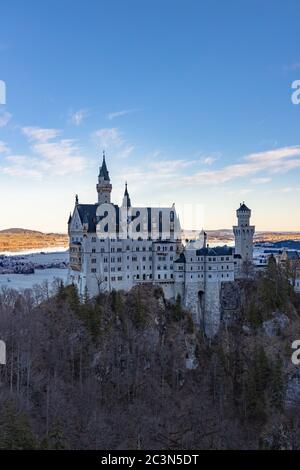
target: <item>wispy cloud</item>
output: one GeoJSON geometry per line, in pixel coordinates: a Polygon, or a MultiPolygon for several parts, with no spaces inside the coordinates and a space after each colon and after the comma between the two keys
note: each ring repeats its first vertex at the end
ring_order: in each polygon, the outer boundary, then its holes
{"type": "Polygon", "coordinates": [[[88,109],[81,109],[73,113],[72,111],[70,114],[70,119],[71,123],[77,126],[78,126],[89,116],[90,112],[88,109]]]}
{"type": "Polygon", "coordinates": [[[272,178],[266,177],[262,177],[258,178],[253,178],[251,179],[251,183],[256,185],[257,184],[266,184],[272,181],[272,178]]]}
{"type": "Polygon", "coordinates": [[[127,109],[114,112],[111,112],[107,114],[107,119],[112,120],[116,118],[120,117],[137,112],[138,111],[140,111],[136,108],[132,108],[134,109],[127,109]]]}
{"type": "Polygon", "coordinates": [[[4,111],[0,113],[0,127],[4,127],[8,124],[12,117],[12,114],[6,111],[4,111]]]}
{"type": "Polygon", "coordinates": [[[283,66],[283,70],[286,72],[300,70],[300,62],[295,62],[288,65],[285,65],[283,66]]]}
{"type": "Polygon", "coordinates": [[[240,178],[250,177],[261,172],[277,173],[284,172],[300,167],[300,146],[294,146],[292,147],[286,147],[268,151],[250,154],[242,158],[240,163],[229,165],[213,171],[204,171],[198,172],[191,176],[186,176],[184,179],[185,183],[190,185],[199,184],[218,184],[228,182],[240,178]]]}
{"type": "Polygon", "coordinates": [[[10,150],[6,143],[2,141],[0,141],[0,153],[8,153],[10,150]]]}
{"type": "Polygon", "coordinates": [[[52,129],[35,127],[25,127],[20,130],[26,137],[30,145],[29,149],[30,151],[29,155],[9,155],[5,157],[6,165],[0,167],[0,172],[13,176],[24,176],[36,178],[41,178],[45,175],[49,175],[62,176],[82,171],[86,166],[86,159],[81,155],[81,151],[74,140],[70,139],[59,139],[61,131],[56,129],[52,129]]]}
{"type": "Polygon", "coordinates": [[[200,159],[200,160],[202,164],[210,166],[211,165],[216,161],[217,161],[219,157],[217,156],[211,155],[207,155],[209,156],[205,156],[200,159]]]}
{"type": "Polygon", "coordinates": [[[160,160],[162,161],[154,162],[150,162],[149,165],[149,169],[154,170],[155,170],[156,174],[161,175],[166,175],[170,176],[175,173],[186,168],[191,166],[191,165],[195,164],[195,161],[191,160],[160,160]]]}
{"type": "Polygon", "coordinates": [[[23,127],[21,130],[24,135],[26,136],[30,143],[31,142],[36,141],[43,142],[47,142],[48,140],[52,140],[60,135],[61,131],[56,129],[43,128],[35,127],[23,127]]]}
{"type": "Polygon", "coordinates": [[[100,146],[101,147],[112,155],[117,158],[125,158],[129,156],[134,150],[134,146],[128,143],[125,139],[123,135],[118,128],[103,128],[94,132],[93,136],[97,141],[100,146]]]}

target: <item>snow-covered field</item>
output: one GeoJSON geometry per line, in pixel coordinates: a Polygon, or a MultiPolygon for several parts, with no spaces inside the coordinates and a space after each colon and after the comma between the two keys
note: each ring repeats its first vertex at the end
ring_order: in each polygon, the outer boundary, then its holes
{"type": "Polygon", "coordinates": [[[47,280],[50,284],[57,278],[62,279],[65,283],[67,280],[67,274],[68,270],[65,268],[47,268],[47,265],[58,263],[68,263],[68,254],[67,250],[61,251],[57,249],[54,251],[42,252],[40,251],[23,254],[19,253],[2,253],[14,259],[18,259],[26,263],[31,263],[35,265],[45,266],[45,269],[35,269],[35,274],[0,274],[0,287],[6,287],[20,289],[30,288],[36,284],[40,284],[47,280]]]}

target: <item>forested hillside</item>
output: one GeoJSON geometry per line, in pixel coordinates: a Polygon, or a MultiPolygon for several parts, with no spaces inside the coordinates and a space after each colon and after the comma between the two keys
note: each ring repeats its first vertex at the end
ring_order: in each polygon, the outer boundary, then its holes
{"type": "Polygon", "coordinates": [[[144,286],[127,293],[111,292],[80,304],[75,288],[57,285],[55,295],[51,297],[47,288],[35,288],[20,294],[13,290],[3,290],[0,296],[0,338],[7,342],[7,365],[0,368],[0,449],[199,449],[300,448],[300,368],[291,363],[291,343],[300,333],[300,303],[287,281],[285,274],[272,263],[265,274],[254,281],[248,280],[233,286],[231,294],[224,297],[224,317],[219,335],[210,341],[194,329],[190,314],[182,309],[178,300],[174,306],[164,300],[162,290],[144,286]],[[235,296],[239,302],[229,303],[235,296]]]}

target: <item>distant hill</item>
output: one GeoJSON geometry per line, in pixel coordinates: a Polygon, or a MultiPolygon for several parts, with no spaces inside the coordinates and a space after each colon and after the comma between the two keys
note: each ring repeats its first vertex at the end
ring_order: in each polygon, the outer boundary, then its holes
{"type": "Polygon", "coordinates": [[[274,245],[275,246],[278,248],[287,248],[293,250],[300,250],[300,240],[283,240],[281,241],[275,242],[274,245]]]}
{"type": "Polygon", "coordinates": [[[16,234],[22,234],[20,233],[27,234],[33,234],[31,235],[38,234],[43,235],[43,232],[39,231],[26,229],[20,228],[10,228],[8,229],[0,230],[0,234],[7,234],[11,235],[16,234]]]}
{"type": "Polygon", "coordinates": [[[11,228],[0,231],[0,252],[15,252],[27,250],[38,249],[42,250],[48,248],[63,247],[68,248],[68,234],[44,233],[39,231],[20,228],[11,228]]]}

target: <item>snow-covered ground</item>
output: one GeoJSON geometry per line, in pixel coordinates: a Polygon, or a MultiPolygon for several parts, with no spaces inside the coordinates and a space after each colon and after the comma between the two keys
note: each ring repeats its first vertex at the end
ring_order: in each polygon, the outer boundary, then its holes
{"type": "Polygon", "coordinates": [[[34,274],[18,274],[0,275],[0,287],[7,287],[11,288],[20,289],[30,288],[36,284],[40,284],[44,281],[48,281],[50,285],[56,278],[62,279],[65,283],[67,280],[67,269],[59,269],[51,268],[53,269],[36,270],[34,274]]]}
{"type": "Polygon", "coordinates": [[[10,257],[11,261],[19,260],[25,263],[29,263],[34,265],[45,266],[45,269],[35,269],[34,274],[0,274],[0,287],[6,287],[20,289],[30,288],[36,284],[40,284],[47,280],[50,284],[57,278],[62,279],[65,283],[67,280],[67,274],[68,270],[66,268],[46,267],[52,264],[68,263],[68,251],[56,249],[55,251],[42,251],[40,250],[25,254],[17,253],[2,253],[10,257]]]}

